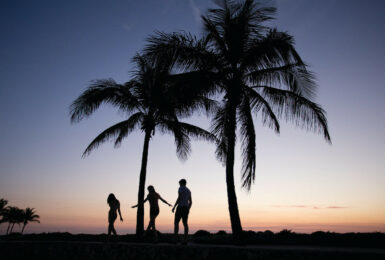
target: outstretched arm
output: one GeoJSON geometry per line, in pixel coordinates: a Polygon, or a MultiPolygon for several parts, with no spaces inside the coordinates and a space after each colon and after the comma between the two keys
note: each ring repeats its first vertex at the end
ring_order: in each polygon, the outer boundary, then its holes
{"type": "Polygon", "coordinates": [[[170,204],[159,195],[159,199],[166,204],[171,207],[173,205],[170,204]]]}
{"type": "Polygon", "coordinates": [[[172,212],[174,212],[175,208],[178,204],[180,200],[180,195],[178,191],[178,197],[175,203],[173,209],[172,207],[172,212]]]}
{"type": "Polygon", "coordinates": [[[120,218],[121,221],[123,221],[123,219],[121,213],[120,207],[120,203],[118,200],[118,211],[120,218]]]}
{"type": "MultiPolygon", "coordinates": [[[[138,206],[138,204],[137,204],[133,206],[131,207],[134,208],[138,206]]],[[[142,202],[144,203],[149,199],[147,198],[142,202]]]]}

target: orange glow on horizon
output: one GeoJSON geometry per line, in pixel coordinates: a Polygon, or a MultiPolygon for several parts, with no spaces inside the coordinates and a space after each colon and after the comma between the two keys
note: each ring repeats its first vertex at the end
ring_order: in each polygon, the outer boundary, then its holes
{"type": "MultiPolygon", "coordinates": [[[[255,214],[245,211],[241,213],[243,229],[246,230],[261,231],[270,230],[274,232],[278,232],[284,229],[288,229],[298,233],[311,233],[317,231],[326,231],[343,233],[350,232],[385,232],[385,228],[384,215],[370,216],[363,214],[352,214],[351,210],[338,210],[340,209],[318,211],[301,209],[274,209],[267,212],[260,212],[255,214]]],[[[95,234],[106,233],[107,229],[107,210],[92,210],[92,214],[81,212],[75,215],[68,212],[60,214],[59,212],[41,214],[41,224],[32,223],[27,226],[26,233],[56,232],[87,233],[95,234]]],[[[227,209],[221,209],[206,211],[193,209],[189,217],[190,234],[201,229],[216,232],[220,230],[224,230],[230,234],[231,228],[227,209]]],[[[132,209],[128,211],[122,210],[124,222],[116,220],[115,225],[117,232],[120,234],[135,233],[136,211],[132,209]]],[[[173,215],[170,208],[162,207],[156,223],[157,228],[160,232],[169,233],[173,232],[173,215]]],[[[146,208],[145,215],[145,229],[148,222],[148,208],[146,208]]],[[[0,225],[0,234],[5,233],[6,225],[0,225]]],[[[182,223],[180,223],[180,229],[182,229],[182,223]]],[[[14,227],[17,233],[18,227],[14,227]]]]}

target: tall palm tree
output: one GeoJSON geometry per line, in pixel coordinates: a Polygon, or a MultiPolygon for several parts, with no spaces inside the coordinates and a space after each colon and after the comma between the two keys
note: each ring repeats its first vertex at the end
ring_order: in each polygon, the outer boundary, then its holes
{"type": "Polygon", "coordinates": [[[23,225],[21,233],[23,233],[25,226],[30,222],[36,222],[40,223],[40,219],[39,221],[40,216],[36,214],[36,212],[34,208],[30,208],[28,207],[24,210],[23,211],[23,221],[23,225]]]}
{"type": "Polygon", "coordinates": [[[169,77],[174,63],[168,58],[156,61],[140,55],[136,55],[133,60],[137,67],[132,80],[121,85],[112,80],[97,80],[71,104],[71,122],[77,122],[89,116],[103,103],[111,104],[127,114],[127,119],[112,126],[101,133],[90,143],[83,154],[85,156],[102,143],[110,139],[115,139],[115,147],[119,146],[124,138],[135,129],[140,129],[144,134],[144,141],[139,182],[137,218],[136,234],[140,237],[143,233],[144,207],[143,204],[149,143],[156,129],[163,133],[170,133],[174,135],[177,155],[181,160],[186,159],[190,152],[190,137],[214,141],[217,140],[213,134],[193,125],[179,121],[180,118],[191,115],[194,110],[203,108],[208,110],[216,104],[209,99],[198,95],[186,97],[182,96],[176,83],[170,82],[169,77]]]}
{"type": "Polygon", "coordinates": [[[276,9],[272,7],[264,7],[252,0],[247,0],[240,2],[222,0],[217,9],[210,9],[206,15],[202,16],[204,31],[203,37],[198,39],[190,34],[184,33],[165,33],[159,32],[148,39],[149,43],[145,50],[147,54],[159,58],[172,56],[183,71],[179,75],[180,79],[200,81],[194,87],[200,92],[205,91],[209,94],[219,93],[223,104],[214,117],[212,123],[212,130],[220,139],[217,151],[217,157],[226,165],[226,177],[229,212],[234,240],[240,241],[242,230],[234,184],[234,149],[236,142],[237,128],[240,136],[242,153],[242,187],[250,189],[255,177],[255,167],[256,137],[253,118],[260,114],[263,124],[273,128],[278,134],[280,130],[279,118],[283,118],[309,130],[322,133],[328,143],[330,140],[325,113],[321,107],[312,101],[316,86],[313,75],[309,70],[295,49],[293,37],[286,33],[263,26],[264,22],[272,19],[276,9]]]}

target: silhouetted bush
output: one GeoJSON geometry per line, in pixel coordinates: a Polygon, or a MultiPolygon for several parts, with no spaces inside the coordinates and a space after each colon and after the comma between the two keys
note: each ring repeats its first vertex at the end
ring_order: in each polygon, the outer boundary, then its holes
{"type": "Polygon", "coordinates": [[[228,233],[226,231],[222,230],[218,231],[215,235],[225,235],[228,233]]]}
{"type": "Polygon", "coordinates": [[[196,237],[206,237],[211,236],[211,233],[205,230],[199,230],[195,232],[193,236],[196,237]]]}

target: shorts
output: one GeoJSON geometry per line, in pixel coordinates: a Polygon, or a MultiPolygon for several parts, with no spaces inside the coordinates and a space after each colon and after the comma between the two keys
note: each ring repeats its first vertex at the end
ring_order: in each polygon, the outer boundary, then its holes
{"type": "Polygon", "coordinates": [[[184,223],[187,223],[189,212],[189,207],[187,206],[178,206],[176,210],[175,216],[175,220],[174,222],[175,224],[179,223],[179,222],[181,218],[184,223]]]}

